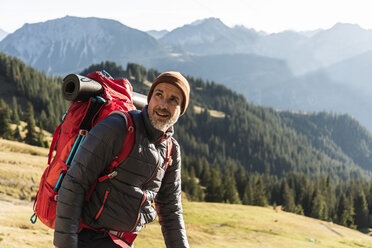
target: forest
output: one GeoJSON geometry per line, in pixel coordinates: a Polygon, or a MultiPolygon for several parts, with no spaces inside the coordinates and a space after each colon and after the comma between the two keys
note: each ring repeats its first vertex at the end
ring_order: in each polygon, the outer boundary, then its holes
{"type": "MultiPolygon", "coordinates": [[[[223,202],[233,204],[240,204],[281,207],[286,211],[334,222],[348,227],[361,229],[369,227],[369,217],[372,212],[372,186],[371,179],[372,134],[356,120],[347,114],[294,112],[288,111],[277,111],[272,108],[257,106],[248,102],[243,96],[219,84],[187,75],[191,88],[191,98],[188,110],[175,126],[175,138],[179,141],[182,151],[182,188],[191,201],[223,202]]],[[[52,77],[27,66],[20,60],[0,53],[0,137],[45,147],[49,146],[38,127],[53,133],[69,105],[63,98],[61,93],[62,77],[52,77]],[[25,130],[21,130],[20,121],[26,122],[25,130]],[[26,138],[21,138],[20,131],[26,131],[26,138]]],[[[160,73],[153,69],[147,69],[139,64],[129,63],[126,68],[107,61],[89,67],[79,74],[85,75],[95,71],[105,70],[115,77],[124,77],[130,80],[135,91],[143,94],[147,94],[148,84],[160,73]]]]}

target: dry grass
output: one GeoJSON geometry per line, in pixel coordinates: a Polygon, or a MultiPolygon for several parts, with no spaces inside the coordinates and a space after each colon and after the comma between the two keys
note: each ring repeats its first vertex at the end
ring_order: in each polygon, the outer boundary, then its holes
{"type": "MultiPolygon", "coordinates": [[[[276,211],[270,208],[221,204],[184,202],[184,215],[190,246],[196,248],[233,247],[291,248],[324,247],[340,248],[359,247],[372,247],[372,237],[351,229],[321,221],[280,211],[276,211]]],[[[53,232],[38,222],[34,225],[28,221],[32,213],[32,204],[19,201],[0,201],[1,212],[0,217],[1,224],[0,229],[0,247],[4,248],[21,247],[51,247],[52,237],[53,232]]],[[[165,247],[161,233],[160,226],[157,222],[148,225],[140,231],[139,236],[135,242],[135,247],[165,247]]]]}
{"type": "Polygon", "coordinates": [[[53,247],[52,244],[53,231],[39,222],[32,224],[29,220],[32,213],[32,204],[28,202],[19,201],[7,199],[5,202],[4,197],[0,203],[1,212],[0,215],[0,247],[3,248],[20,248],[18,247],[27,248],[35,247],[42,248],[53,247]]]}
{"type": "MultiPolygon", "coordinates": [[[[340,248],[356,247],[361,248],[372,247],[372,237],[354,230],[330,223],[281,211],[277,209],[238,205],[190,202],[183,200],[184,216],[190,245],[194,248],[231,247],[294,248],[315,248],[319,247],[340,248]]],[[[46,166],[47,149],[38,148],[15,142],[0,140],[0,244],[0,248],[29,247],[52,247],[52,238],[53,232],[39,222],[34,225],[30,223],[29,219],[33,212],[30,200],[36,192],[41,174],[46,166]],[[22,201],[18,199],[27,199],[22,201]]],[[[140,231],[139,236],[135,242],[136,248],[147,247],[165,248],[159,224],[156,222],[148,225],[140,231]]]]}
{"type": "MultiPolygon", "coordinates": [[[[223,118],[225,117],[225,113],[221,112],[222,111],[212,110],[208,110],[208,114],[209,113],[211,117],[218,118],[223,118]]],[[[194,111],[198,114],[199,114],[205,110],[206,109],[198,106],[194,106],[194,111]]]]}
{"type": "Polygon", "coordinates": [[[232,247],[284,247],[288,248],[307,247],[332,247],[336,248],[347,247],[372,247],[372,237],[351,229],[310,218],[267,208],[249,206],[205,203],[189,203],[185,202],[185,220],[190,231],[189,234],[190,241],[195,243],[193,247],[215,247],[220,245],[232,247]]]}
{"type": "Polygon", "coordinates": [[[143,83],[150,88],[152,84],[152,82],[151,82],[146,79],[145,79],[143,83]]]}
{"type": "Polygon", "coordinates": [[[0,194],[10,196],[16,199],[28,200],[30,201],[36,194],[38,188],[41,175],[47,164],[47,159],[48,149],[36,147],[17,142],[0,139],[0,194]]]}

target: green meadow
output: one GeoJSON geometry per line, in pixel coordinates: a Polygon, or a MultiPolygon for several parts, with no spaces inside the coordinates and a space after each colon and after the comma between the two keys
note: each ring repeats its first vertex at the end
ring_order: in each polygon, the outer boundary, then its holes
{"type": "MultiPolygon", "coordinates": [[[[361,232],[331,223],[285,212],[278,208],[199,202],[190,202],[184,197],[183,203],[184,209],[184,215],[190,246],[197,248],[234,247],[259,247],[272,248],[283,247],[287,248],[328,247],[340,248],[347,247],[372,247],[372,237],[361,232]]],[[[19,143],[0,139],[0,248],[52,247],[53,231],[45,226],[39,221],[35,224],[31,224],[29,220],[32,213],[32,200],[37,190],[41,174],[46,166],[48,150],[19,143]]],[[[135,247],[165,247],[159,224],[155,222],[146,226],[141,230],[135,243],[135,247]]]]}

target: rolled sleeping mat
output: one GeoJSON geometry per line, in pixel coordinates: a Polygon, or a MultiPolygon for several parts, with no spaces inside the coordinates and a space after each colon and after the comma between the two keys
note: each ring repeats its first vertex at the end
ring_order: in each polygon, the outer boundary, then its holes
{"type": "MultiPolygon", "coordinates": [[[[101,84],[89,78],[76,74],[69,74],[63,79],[62,92],[64,98],[69,101],[87,101],[91,97],[93,97],[102,94],[104,90],[101,84]]],[[[132,100],[137,109],[141,109],[147,105],[147,97],[144,95],[133,91],[132,96],[132,100]]]]}
{"type": "Polygon", "coordinates": [[[137,93],[138,92],[133,92],[132,95],[132,99],[134,104],[136,108],[140,110],[147,105],[147,97],[145,95],[137,93]]]}
{"type": "Polygon", "coordinates": [[[99,83],[89,78],[76,74],[68,74],[63,80],[62,89],[62,93],[64,98],[69,101],[86,101],[91,97],[93,97],[102,94],[104,90],[103,86],[99,83]]]}

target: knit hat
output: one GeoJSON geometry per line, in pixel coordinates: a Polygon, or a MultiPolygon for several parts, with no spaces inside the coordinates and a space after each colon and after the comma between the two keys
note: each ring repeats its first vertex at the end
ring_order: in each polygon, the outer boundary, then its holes
{"type": "Polygon", "coordinates": [[[190,87],[188,82],[185,77],[183,77],[179,72],[175,72],[171,71],[169,72],[165,72],[159,75],[153,82],[147,96],[147,100],[149,103],[153,93],[153,92],[157,84],[162,83],[168,83],[173,85],[179,88],[181,91],[183,95],[183,101],[181,105],[181,111],[180,115],[183,115],[186,110],[189,103],[190,91],[190,87]]]}

